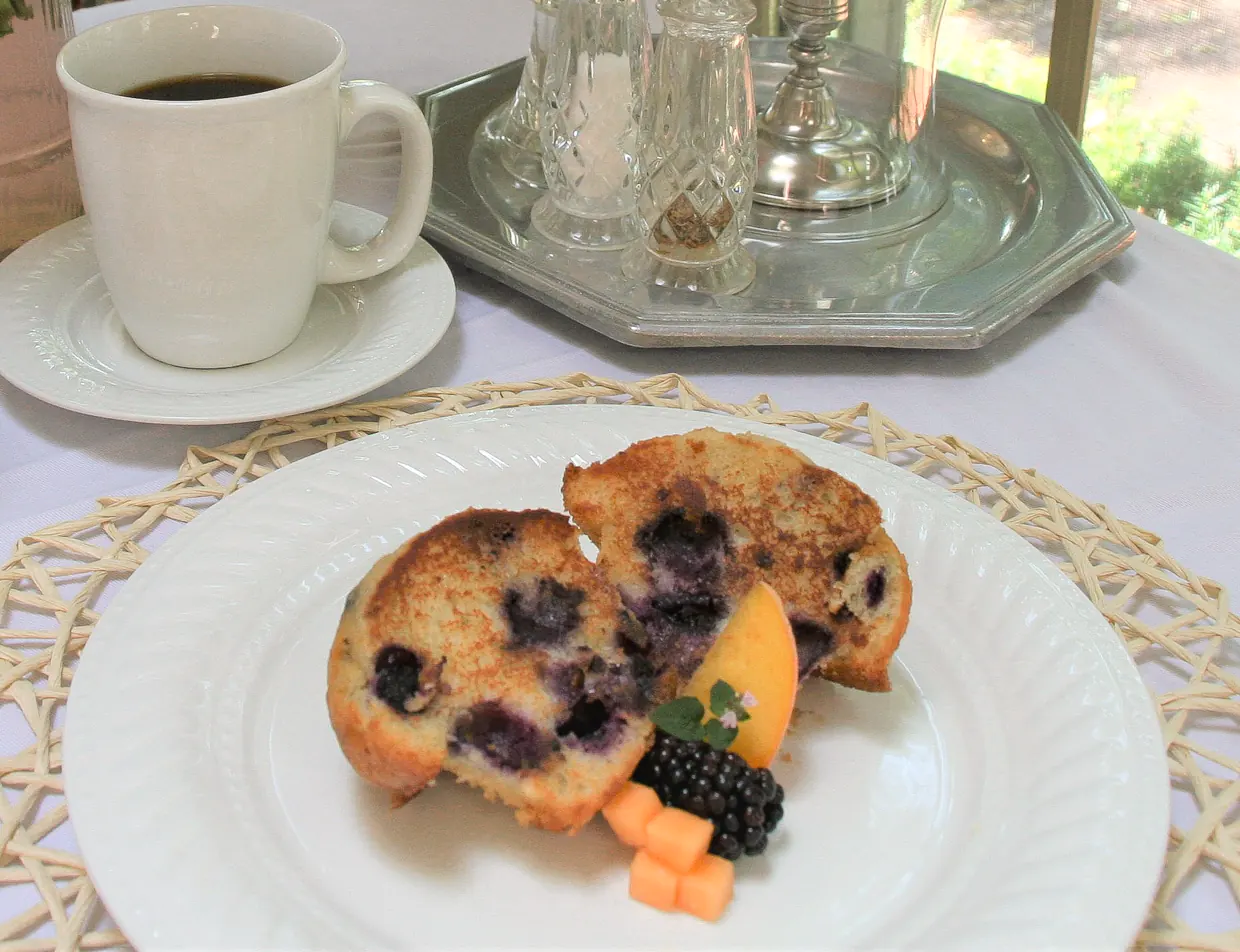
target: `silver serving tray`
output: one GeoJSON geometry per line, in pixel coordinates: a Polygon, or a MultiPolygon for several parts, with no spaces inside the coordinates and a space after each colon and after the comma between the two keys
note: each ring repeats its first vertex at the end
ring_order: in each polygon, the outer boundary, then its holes
{"type": "MultiPolygon", "coordinates": [[[[1136,234],[1130,221],[1060,120],[1047,106],[941,73],[928,147],[945,168],[939,210],[911,228],[882,229],[884,215],[899,219],[899,205],[831,218],[755,205],[745,240],[757,261],[757,278],[742,294],[717,297],[645,286],[622,276],[617,253],[576,253],[545,242],[529,229],[529,209],[541,192],[508,175],[487,148],[471,149],[479,122],[514,91],[523,64],[519,60],[426,92],[419,98],[434,136],[435,173],[424,233],[452,256],[612,339],[641,347],[819,344],[931,348],[978,348],[1003,333],[1051,298],[1128,247],[1136,234]]],[[[884,62],[860,48],[840,44],[827,76],[843,109],[879,117],[892,92],[881,80],[884,62]]],[[[784,39],[753,39],[756,98],[761,106],[790,67],[784,39]]]]}

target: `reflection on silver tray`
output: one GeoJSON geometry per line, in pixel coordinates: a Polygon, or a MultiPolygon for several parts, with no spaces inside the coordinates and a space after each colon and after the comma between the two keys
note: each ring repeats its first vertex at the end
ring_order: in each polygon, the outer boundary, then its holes
{"type": "MultiPolygon", "coordinates": [[[[938,348],[978,348],[1011,327],[1043,303],[1126,248],[1135,236],[1130,222],[1058,118],[1047,107],[943,73],[938,80],[936,112],[928,148],[946,175],[917,177],[888,205],[822,215],[755,205],[745,240],[759,265],[755,282],[739,296],[715,297],[640,285],[621,275],[618,254],[571,252],[543,241],[529,229],[529,209],[542,191],[510,176],[485,145],[470,151],[476,127],[491,109],[511,95],[520,74],[520,60],[432,90],[420,97],[435,141],[435,176],[425,234],[473,266],[612,339],[636,346],[719,346],[757,344],[814,344],[938,348]],[[908,204],[916,204],[921,220],[909,226],[908,204]]],[[[862,116],[886,107],[882,59],[840,43],[828,76],[840,103],[862,116]]],[[[789,67],[783,39],[753,39],[755,86],[760,106],[789,67]]]]}

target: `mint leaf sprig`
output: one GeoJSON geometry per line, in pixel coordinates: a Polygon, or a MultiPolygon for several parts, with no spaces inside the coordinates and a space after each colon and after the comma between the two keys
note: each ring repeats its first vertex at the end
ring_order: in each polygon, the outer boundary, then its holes
{"type": "Polygon", "coordinates": [[[740,695],[727,681],[717,680],[710,690],[710,710],[715,716],[703,722],[705,708],[698,698],[691,696],[680,697],[659,706],[651,714],[651,719],[656,726],[671,735],[686,741],[706,741],[714,750],[725,751],[737,737],[740,723],[750,719],[749,709],[757,706],[757,700],[748,691],[740,695]]]}

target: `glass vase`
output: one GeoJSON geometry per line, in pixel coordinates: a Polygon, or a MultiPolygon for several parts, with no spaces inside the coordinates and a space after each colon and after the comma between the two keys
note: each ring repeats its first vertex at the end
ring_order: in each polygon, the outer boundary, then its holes
{"type": "Polygon", "coordinates": [[[543,85],[547,58],[553,38],[560,0],[533,0],[534,21],[530,45],[518,87],[512,99],[496,108],[479,127],[478,138],[489,142],[506,171],[526,183],[541,185],[543,180],[539,131],[543,101],[543,85]]]}
{"type": "Polygon", "coordinates": [[[788,54],[796,66],[785,78],[769,107],[760,115],[755,204],[749,221],[750,237],[831,241],[846,241],[905,232],[938,214],[948,204],[950,188],[941,152],[933,144],[937,40],[947,0],[877,0],[850,4],[848,0],[780,0],[780,13],[793,38],[788,54]],[[837,104],[833,91],[836,87],[850,92],[837,104]]]}
{"type": "Polygon", "coordinates": [[[713,294],[736,293],[752,283],[756,264],[741,242],[752,201],[756,154],[754,95],[747,29],[756,12],[750,0],[661,0],[658,9],[665,27],[656,52],[653,77],[644,112],[642,159],[644,176],[638,201],[644,240],[626,252],[622,267],[626,275],[643,283],[713,294]]]}
{"type": "Polygon", "coordinates": [[[547,61],[540,128],[543,171],[548,191],[533,208],[530,221],[543,236],[568,247],[598,250],[620,249],[639,237],[640,229],[636,212],[639,175],[638,132],[644,91],[650,78],[651,36],[642,0],[561,0],[553,44],[547,61]]]}
{"type": "Polygon", "coordinates": [[[13,16],[0,15],[0,259],[34,236],[83,213],[72,155],[66,98],[55,72],[55,59],[63,43],[74,34],[70,0],[9,0],[13,16]]]}

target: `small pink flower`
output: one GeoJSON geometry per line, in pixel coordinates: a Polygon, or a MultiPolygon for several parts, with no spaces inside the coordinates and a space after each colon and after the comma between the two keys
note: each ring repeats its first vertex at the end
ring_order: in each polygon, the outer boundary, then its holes
{"type": "Polygon", "coordinates": [[[758,701],[754,695],[751,692],[747,691],[741,696],[741,704],[744,709],[751,709],[758,706],[758,701]]]}
{"type": "Polygon", "coordinates": [[[737,714],[733,711],[728,710],[724,712],[720,717],[720,722],[725,728],[732,729],[737,728],[738,724],[737,714]]]}

